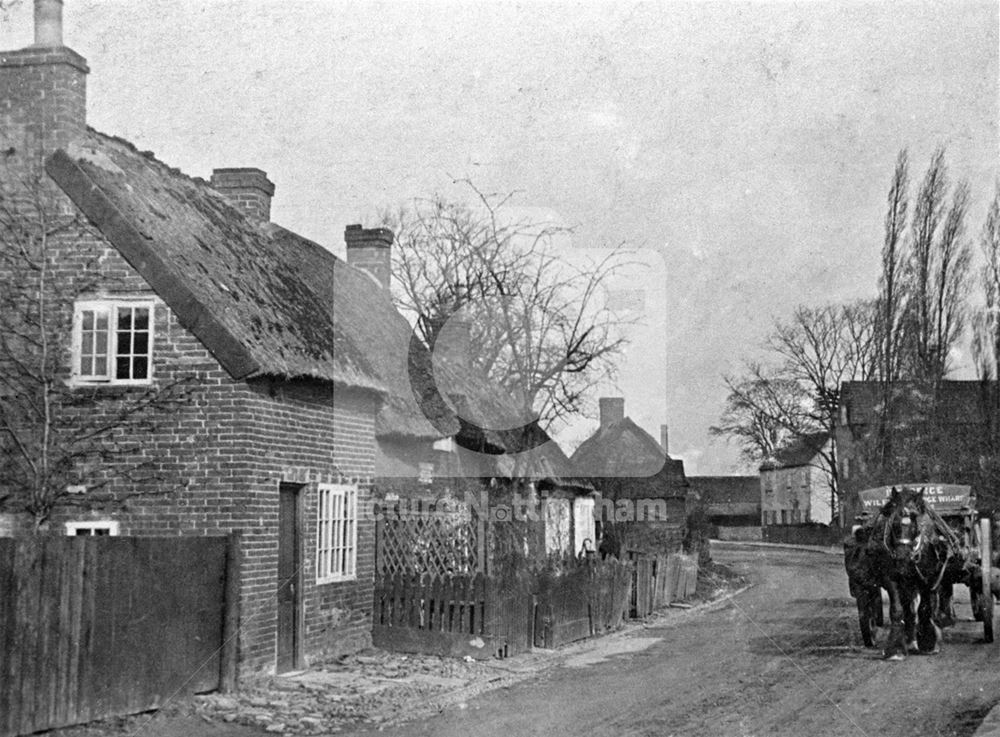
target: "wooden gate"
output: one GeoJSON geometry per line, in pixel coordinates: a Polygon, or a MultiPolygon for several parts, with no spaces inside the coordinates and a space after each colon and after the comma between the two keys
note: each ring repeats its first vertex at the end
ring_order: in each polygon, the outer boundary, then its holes
{"type": "Polygon", "coordinates": [[[229,682],[235,669],[235,610],[238,593],[238,537],[224,537],[131,538],[127,537],[68,537],[0,539],[0,737],[10,737],[158,707],[177,693],[219,689],[222,673],[229,682]]]}

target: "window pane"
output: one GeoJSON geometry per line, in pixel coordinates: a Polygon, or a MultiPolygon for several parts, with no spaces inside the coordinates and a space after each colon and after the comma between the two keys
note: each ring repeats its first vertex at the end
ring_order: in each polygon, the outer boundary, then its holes
{"type": "Polygon", "coordinates": [[[107,373],[107,357],[102,355],[94,358],[93,361],[93,372],[89,375],[100,376],[105,376],[107,373]]]}
{"type": "Polygon", "coordinates": [[[134,329],[138,331],[141,330],[148,330],[149,322],[149,308],[134,308],[134,329]]]}
{"type": "Polygon", "coordinates": [[[318,490],[317,501],[317,575],[322,578],[350,577],[356,575],[356,555],[355,544],[357,505],[356,489],[335,486],[331,488],[322,488],[318,490]]]}
{"type": "Polygon", "coordinates": [[[96,313],[96,330],[107,331],[108,329],[108,314],[105,312],[96,313]]]}
{"type": "Polygon", "coordinates": [[[144,379],[148,378],[148,373],[147,358],[144,356],[136,356],[133,360],[133,369],[131,378],[136,379],[144,379]]]}
{"type": "Polygon", "coordinates": [[[83,310],[82,313],[82,326],[83,330],[93,330],[94,326],[94,312],[90,310],[83,310]]]}
{"type": "Polygon", "coordinates": [[[132,325],[132,308],[119,307],[117,310],[117,329],[120,331],[127,331],[131,329],[132,325]]]}
{"type": "Polygon", "coordinates": [[[128,356],[119,356],[116,360],[116,378],[121,379],[126,379],[130,378],[130,360],[128,356]]]}
{"type": "Polygon", "coordinates": [[[146,355],[148,352],[148,348],[149,336],[148,332],[136,332],[133,336],[133,352],[138,355],[146,355]]]}

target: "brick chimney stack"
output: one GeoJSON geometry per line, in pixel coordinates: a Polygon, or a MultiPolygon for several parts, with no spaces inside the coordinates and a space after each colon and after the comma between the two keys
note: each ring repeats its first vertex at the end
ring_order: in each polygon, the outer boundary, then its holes
{"type": "Polygon", "coordinates": [[[48,155],[83,136],[86,130],[86,79],[89,69],[84,58],[62,44],[62,0],[35,0],[34,10],[35,28],[35,43],[24,49],[0,52],[0,147],[19,157],[26,167],[39,167],[48,155]]]}
{"type": "Polygon", "coordinates": [[[625,400],[621,397],[599,397],[600,423],[600,429],[605,429],[611,425],[624,419],[624,410],[625,400]]]}
{"type": "Polygon", "coordinates": [[[265,171],[255,168],[221,168],[213,170],[210,182],[211,186],[229,199],[231,203],[254,221],[270,222],[271,201],[276,187],[268,178],[265,171]]]}
{"type": "Polygon", "coordinates": [[[391,269],[391,248],[394,241],[394,233],[386,228],[364,229],[360,224],[348,225],[344,235],[347,251],[347,260],[348,264],[365,272],[383,289],[388,291],[390,287],[391,269]]]}
{"type": "Polygon", "coordinates": [[[660,429],[660,443],[663,450],[665,454],[669,454],[669,443],[668,424],[661,424],[660,429]]]}

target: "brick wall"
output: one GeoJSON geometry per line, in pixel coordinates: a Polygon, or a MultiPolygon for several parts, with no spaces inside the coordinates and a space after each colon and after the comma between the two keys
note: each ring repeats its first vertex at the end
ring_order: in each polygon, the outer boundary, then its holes
{"type": "Polygon", "coordinates": [[[85,131],[86,82],[87,64],[83,58],[68,48],[27,48],[23,50],[0,52],[0,143],[5,152],[12,146],[19,154],[30,154],[34,165],[40,168],[42,158],[58,148],[62,148],[85,131]]]}

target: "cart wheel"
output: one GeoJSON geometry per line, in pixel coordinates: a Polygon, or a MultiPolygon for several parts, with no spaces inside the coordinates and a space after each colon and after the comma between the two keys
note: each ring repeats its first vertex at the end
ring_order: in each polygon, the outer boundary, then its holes
{"type": "Polygon", "coordinates": [[[985,642],[990,643],[994,642],[994,601],[991,588],[991,568],[992,554],[990,521],[987,517],[980,520],[980,539],[981,553],[980,568],[981,572],[980,579],[981,590],[979,603],[981,608],[985,642]]]}
{"type": "Polygon", "coordinates": [[[985,643],[990,643],[994,642],[994,604],[992,596],[984,597],[983,610],[983,617],[984,639],[985,643]]]}

